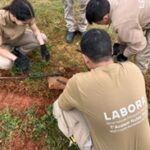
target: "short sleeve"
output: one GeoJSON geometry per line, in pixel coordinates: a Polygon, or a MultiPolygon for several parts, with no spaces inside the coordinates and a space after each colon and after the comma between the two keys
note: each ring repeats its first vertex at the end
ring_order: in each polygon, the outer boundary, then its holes
{"type": "Polygon", "coordinates": [[[58,100],[59,107],[64,110],[70,110],[74,108],[76,108],[80,109],[81,103],[81,102],[78,89],[77,87],[76,76],[73,76],[68,82],[63,92],[59,97],[57,100],[58,100]]]}

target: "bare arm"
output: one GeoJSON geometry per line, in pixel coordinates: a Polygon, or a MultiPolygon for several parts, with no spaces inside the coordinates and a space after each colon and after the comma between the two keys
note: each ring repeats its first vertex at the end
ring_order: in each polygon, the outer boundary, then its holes
{"type": "Polygon", "coordinates": [[[49,61],[50,57],[50,54],[47,48],[47,46],[46,46],[41,33],[36,24],[34,23],[31,25],[30,26],[33,32],[36,36],[38,41],[39,41],[41,51],[41,55],[44,60],[45,58],[45,61],[49,61]]]}
{"type": "Polygon", "coordinates": [[[31,29],[36,36],[38,41],[39,41],[40,45],[43,45],[44,43],[44,41],[41,35],[41,33],[39,29],[35,23],[34,22],[31,26],[30,25],[31,29]]]}
{"type": "Polygon", "coordinates": [[[67,84],[62,94],[61,94],[57,100],[60,108],[63,110],[70,110],[74,108],[80,108],[81,104],[81,100],[80,99],[79,94],[76,83],[76,78],[74,75],[67,83],[67,84]]]}

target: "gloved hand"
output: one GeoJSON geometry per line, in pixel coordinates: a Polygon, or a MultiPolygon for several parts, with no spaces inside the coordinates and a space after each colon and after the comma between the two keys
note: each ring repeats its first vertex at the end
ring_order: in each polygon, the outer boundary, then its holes
{"type": "Polygon", "coordinates": [[[118,53],[123,53],[124,49],[126,48],[126,46],[119,43],[114,43],[113,48],[113,56],[116,55],[120,54],[118,53]]]}
{"type": "Polygon", "coordinates": [[[41,53],[42,59],[46,59],[44,60],[49,61],[50,57],[49,51],[47,49],[46,45],[44,44],[42,45],[41,46],[41,53]]]}
{"type": "Polygon", "coordinates": [[[128,58],[121,53],[122,54],[118,54],[115,58],[116,61],[119,62],[123,62],[127,61],[128,58]]]}
{"type": "Polygon", "coordinates": [[[14,54],[18,57],[17,58],[14,62],[14,65],[20,69],[21,69],[22,72],[25,72],[29,70],[30,68],[30,62],[28,57],[21,52],[20,48],[14,48],[13,53],[14,54]]]}

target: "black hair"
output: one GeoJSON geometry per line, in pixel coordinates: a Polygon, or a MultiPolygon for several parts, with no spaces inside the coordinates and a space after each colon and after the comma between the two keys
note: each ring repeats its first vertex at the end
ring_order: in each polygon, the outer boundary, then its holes
{"type": "Polygon", "coordinates": [[[34,11],[32,5],[26,0],[13,0],[11,4],[3,8],[4,9],[8,11],[13,15],[19,20],[21,21],[25,21],[31,19],[35,17],[34,11]]]}
{"type": "Polygon", "coordinates": [[[109,4],[108,0],[89,0],[91,1],[87,4],[86,11],[86,18],[90,25],[91,24],[94,22],[97,22],[102,20],[104,16],[110,12],[110,2],[109,4]]]}
{"type": "Polygon", "coordinates": [[[80,43],[81,51],[81,52],[94,62],[96,63],[106,60],[106,61],[110,59],[111,57],[112,59],[112,46],[111,39],[108,33],[105,31],[101,29],[92,29],[88,31],[87,32],[82,38],[80,43]]]}

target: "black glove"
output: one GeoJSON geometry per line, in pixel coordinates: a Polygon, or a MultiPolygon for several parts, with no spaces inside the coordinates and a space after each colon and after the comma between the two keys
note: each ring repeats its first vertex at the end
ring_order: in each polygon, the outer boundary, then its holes
{"type": "Polygon", "coordinates": [[[44,44],[42,45],[41,46],[41,53],[42,59],[46,59],[44,60],[49,61],[50,57],[49,51],[47,49],[46,45],[44,44]]]}
{"type": "Polygon", "coordinates": [[[25,72],[29,70],[30,68],[30,62],[28,57],[21,52],[20,48],[14,48],[14,49],[12,53],[16,55],[18,58],[15,60],[14,65],[20,69],[21,69],[22,72],[25,72]]]}
{"type": "Polygon", "coordinates": [[[113,56],[116,55],[120,54],[118,53],[123,53],[123,52],[126,47],[126,45],[123,45],[118,43],[114,43],[113,48],[113,56]]]}
{"type": "Polygon", "coordinates": [[[122,54],[118,54],[115,58],[116,61],[118,62],[122,62],[127,61],[128,58],[122,54]]]}

